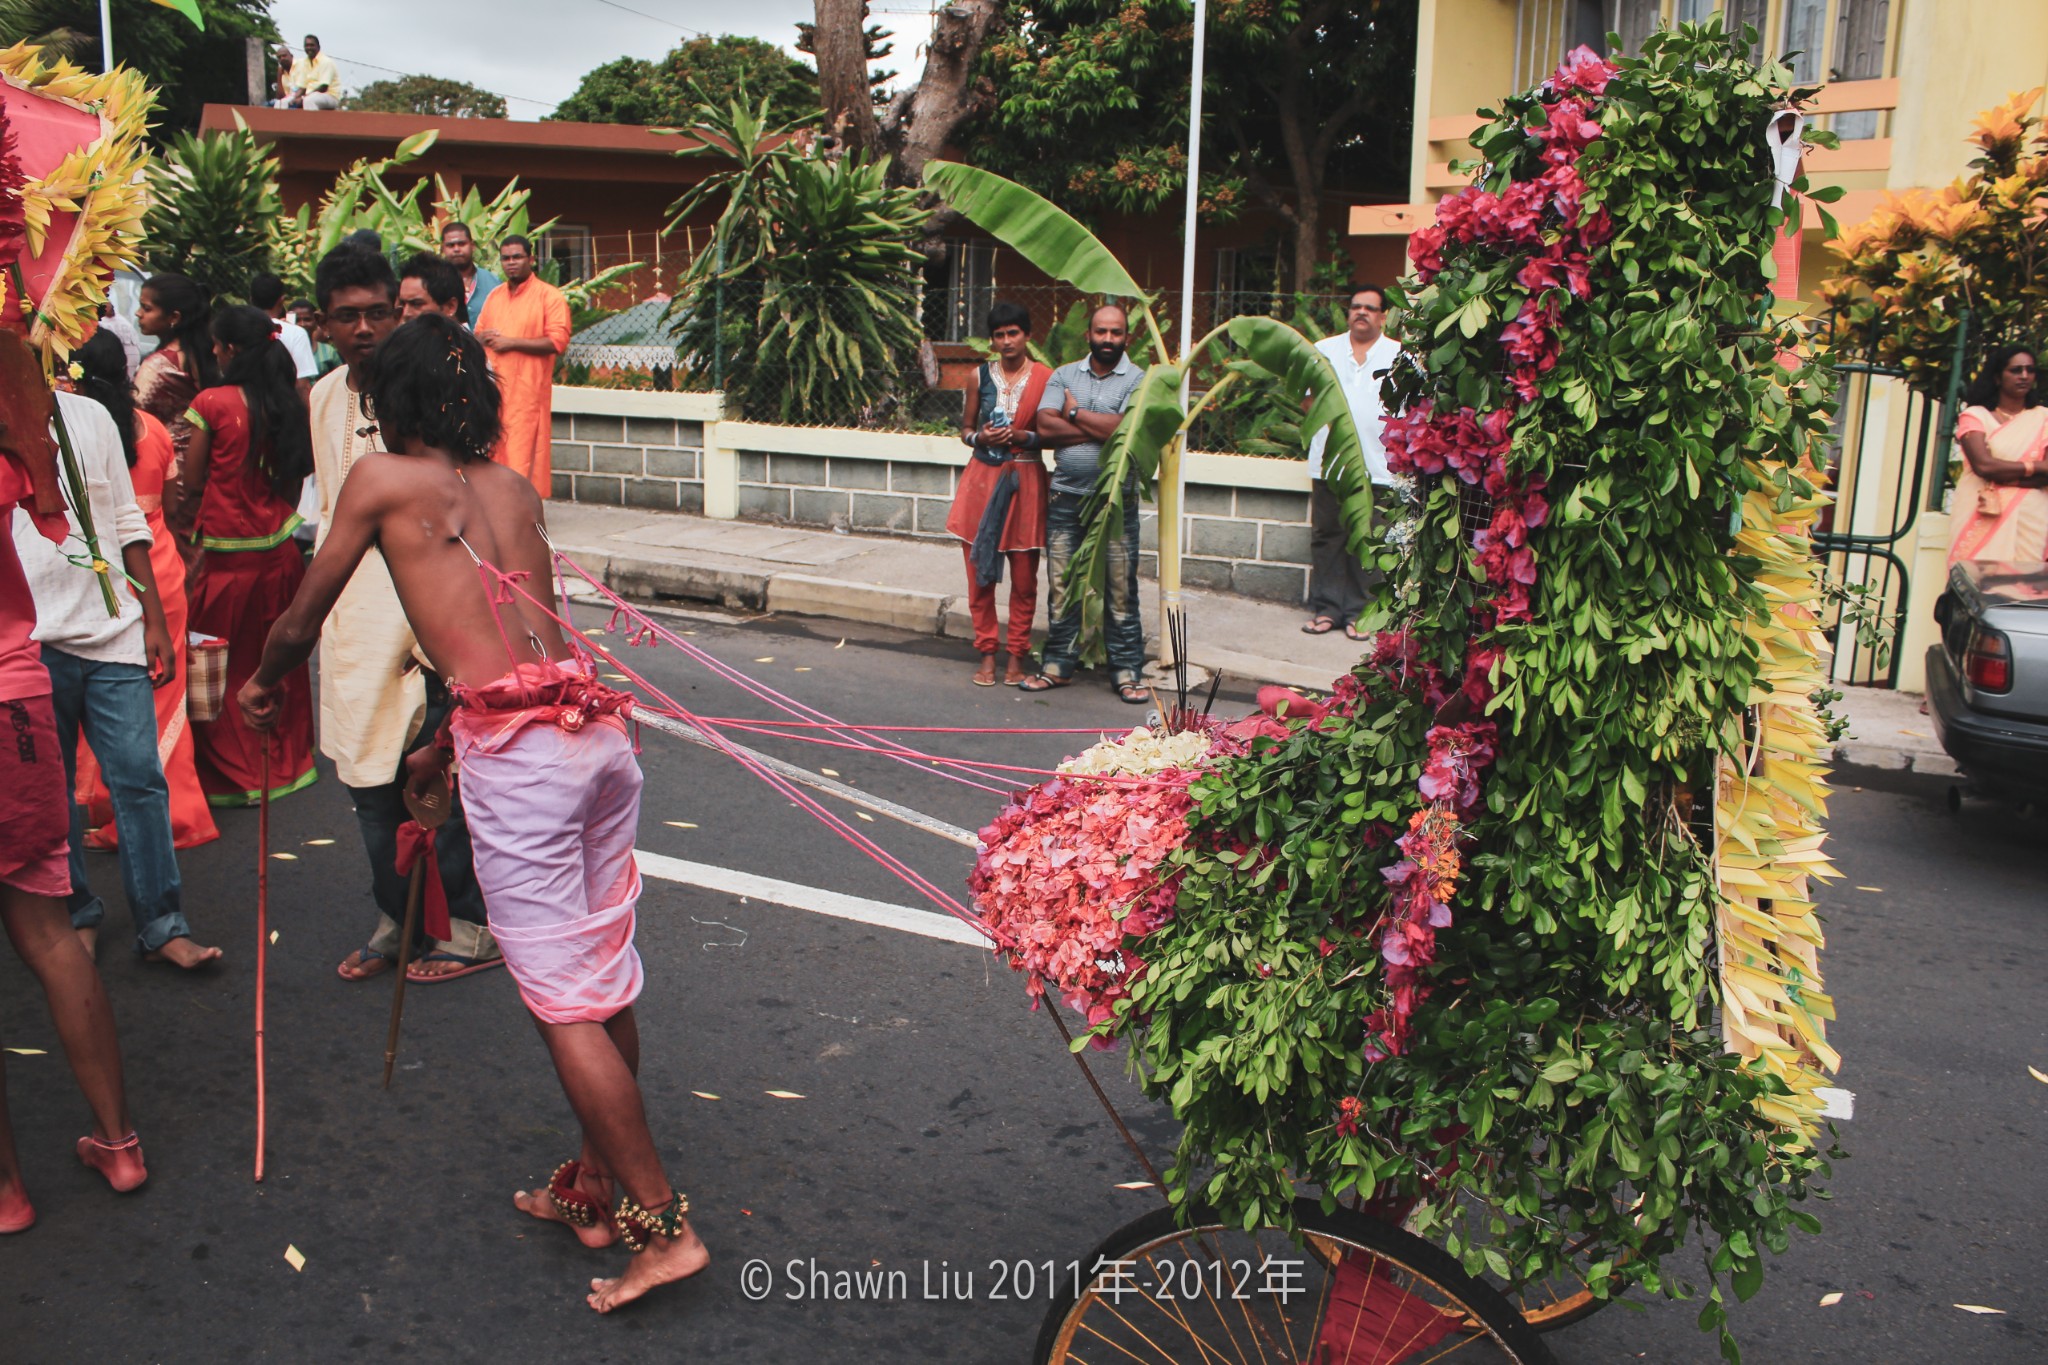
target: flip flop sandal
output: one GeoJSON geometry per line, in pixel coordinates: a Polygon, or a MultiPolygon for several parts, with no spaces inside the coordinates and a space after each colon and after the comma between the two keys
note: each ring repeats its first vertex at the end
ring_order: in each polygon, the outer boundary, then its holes
{"type": "Polygon", "coordinates": [[[1344,628],[1344,633],[1348,639],[1358,642],[1367,642],[1371,640],[1372,636],[1357,630],[1355,624],[1347,624],[1344,628]]]}
{"type": "Polygon", "coordinates": [[[1017,684],[1019,690],[1028,693],[1039,693],[1071,686],[1073,679],[1040,673],[1017,684]]]}
{"type": "Polygon", "coordinates": [[[419,984],[431,984],[453,980],[504,965],[503,956],[480,960],[437,950],[418,959],[409,965],[406,974],[408,982],[419,984]],[[424,974],[416,971],[422,964],[430,962],[450,962],[463,964],[458,971],[424,974]]]}
{"type": "Polygon", "coordinates": [[[337,965],[337,974],[345,981],[357,983],[380,976],[390,969],[392,959],[387,955],[365,946],[351,955],[354,965],[360,968],[369,968],[372,962],[386,964],[352,974],[347,970],[351,959],[345,959],[343,964],[337,965]]]}
{"type": "Polygon", "coordinates": [[[1149,703],[1152,698],[1149,690],[1138,684],[1119,684],[1115,690],[1120,700],[1127,704],[1139,705],[1149,703]]]}
{"type": "Polygon", "coordinates": [[[1334,619],[1326,616],[1316,616],[1301,626],[1302,633],[1313,635],[1320,635],[1330,633],[1337,627],[1334,619]]]}

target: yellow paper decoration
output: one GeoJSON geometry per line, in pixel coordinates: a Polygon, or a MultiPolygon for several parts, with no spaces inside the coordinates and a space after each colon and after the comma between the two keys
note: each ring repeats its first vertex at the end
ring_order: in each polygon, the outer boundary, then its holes
{"type": "MultiPolygon", "coordinates": [[[[1723,1032],[1730,1051],[1783,1080],[1791,1093],[1761,1102],[1761,1113],[1808,1144],[1819,1133],[1823,1103],[1814,1093],[1840,1066],[1840,1057],[1826,1042],[1826,1023],[1834,1017],[1833,1000],[1823,992],[1817,957],[1824,940],[1811,898],[1809,878],[1839,876],[1823,852],[1826,801],[1825,730],[1811,694],[1824,685],[1830,648],[1813,605],[1823,596],[1809,536],[1830,495],[1821,491],[1784,509],[1761,487],[1746,494],[1734,552],[1757,560],[1756,582],[1774,608],[1767,620],[1751,620],[1745,627],[1758,648],[1760,669],[1744,732],[1724,752],[1717,779],[1715,868],[1722,896],[1717,918],[1723,1032]]],[[[1811,465],[1801,472],[1819,488],[1823,477],[1811,465]]],[[[1769,488],[1761,468],[1756,483],[1769,488]]]]}
{"type": "MultiPolygon", "coordinates": [[[[147,199],[143,172],[149,155],[144,138],[156,98],[141,75],[121,67],[109,74],[91,73],[67,61],[45,62],[36,50],[25,42],[0,51],[0,80],[98,117],[100,136],[25,184],[23,202],[29,253],[42,255],[55,214],[74,213],[79,216],[47,295],[31,320],[29,337],[51,374],[95,326],[115,270],[137,266],[147,199]]],[[[0,278],[0,308],[8,305],[11,281],[0,278]]]]}

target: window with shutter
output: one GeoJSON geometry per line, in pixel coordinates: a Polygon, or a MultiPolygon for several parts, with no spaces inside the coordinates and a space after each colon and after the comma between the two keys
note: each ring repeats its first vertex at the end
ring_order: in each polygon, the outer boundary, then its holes
{"type": "MultiPolygon", "coordinates": [[[[1877,79],[1884,75],[1890,0],[1839,0],[1831,78],[1843,81],[1877,79]]],[[[1843,140],[1875,138],[1879,133],[1879,111],[1861,111],[1836,115],[1831,127],[1843,140]]]]}

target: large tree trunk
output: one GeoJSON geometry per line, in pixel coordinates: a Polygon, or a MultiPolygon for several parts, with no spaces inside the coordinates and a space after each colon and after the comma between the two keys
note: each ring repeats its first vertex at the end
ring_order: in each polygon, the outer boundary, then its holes
{"type": "Polygon", "coordinates": [[[987,37],[1003,13],[1003,0],[957,0],[938,11],[923,70],[915,84],[898,92],[884,115],[876,116],[867,79],[865,24],[868,10],[862,0],[814,0],[815,26],[812,43],[819,72],[821,97],[828,127],[843,120],[849,147],[893,156],[890,178],[897,185],[919,185],[925,164],[939,154],[961,124],[985,108],[993,94],[975,81],[973,71],[987,37]]]}
{"type": "Polygon", "coordinates": [[[869,77],[865,31],[866,0],[814,0],[815,26],[811,42],[819,76],[820,97],[827,129],[840,127],[847,142],[854,149],[868,150],[877,148],[881,129],[875,111],[869,77]]]}
{"type": "Polygon", "coordinates": [[[901,184],[920,184],[924,165],[939,154],[961,124],[988,107],[994,92],[977,86],[972,73],[988,35],[1002,14],[1002,0],[958,0],[939,10],[927,51],[926,65],[899,119],[884,133],[893,142],[896,158],[891,177],[901,184]]]}

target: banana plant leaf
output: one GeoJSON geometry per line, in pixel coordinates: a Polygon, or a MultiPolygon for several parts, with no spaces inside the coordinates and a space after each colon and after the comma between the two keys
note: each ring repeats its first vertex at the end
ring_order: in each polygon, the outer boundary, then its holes
{"type": "Polygon", "coordinates": [[[1083,510],[1084,534],[1068,570],[1069,577],[1090,593],[1106,590],[1107,559],[1106,548],[1110,537],[1122,535],[1126,500],[1133,490],[1149,495],[1165,448],[1179,437],[1185,416],[1180,403],[1181,365],[1162,363],[1150,365],[1133,396],[1125,418],[1103,447],[1096,487],[1083,510]]]}
{"type": "Polygon", "coordinates": [[[1032,190],[996,174],[958,162],[934,161],[925,167],[924,183],[963,215],[1013,248],[1041,272],[1090,293],[1143,300],[1149,326],[1149,297],[1115,256],[1077,220],[1032,190]]]}
{"type": "Polygon", "coordinates": [[[1334,367],[1303,334],[1279,319],[1248,315],[1225,324],[1232,341],[1240,348],[1243,360],[1277,378],[1290,405],[1310,400],[1299,429],[1308,434],[1327,427],[1322,477],[1339,503],[1350,549],[1363,559],[1371,548],[1372,484],[1366,467],[1362,441],[1334,367]]]}

